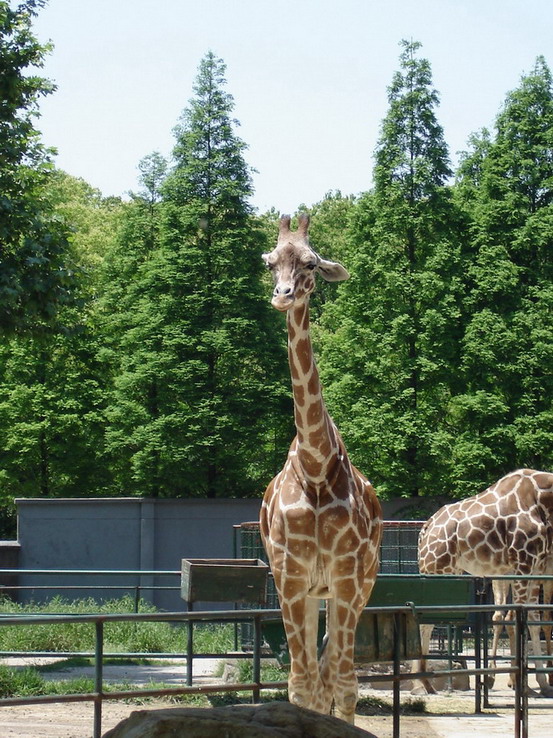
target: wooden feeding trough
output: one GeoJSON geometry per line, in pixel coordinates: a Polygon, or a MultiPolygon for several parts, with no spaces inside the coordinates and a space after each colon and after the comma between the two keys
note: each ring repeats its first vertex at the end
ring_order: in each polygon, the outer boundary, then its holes
{"type": "MultiPolygon", "coordinates": [[[[181,596],[186,602],[189,610],[193,610],[193,602],[230,602],[238,604],[265,606],[267,597],[267,583],[269,567],[259,559],[181,559],[181,596]]],[[[188,621],[187,667],[187,685],[192,686],[193,642],[193,623],[188,621]]]]}
{"type": "Polygon", "coordinates": [[[259,559],[182,559],[181,580],[181,597],[189,604],[200,601],[209,602],[229,602],[265,606],[267,594],[267,582],[269,567],[259,559]]]}

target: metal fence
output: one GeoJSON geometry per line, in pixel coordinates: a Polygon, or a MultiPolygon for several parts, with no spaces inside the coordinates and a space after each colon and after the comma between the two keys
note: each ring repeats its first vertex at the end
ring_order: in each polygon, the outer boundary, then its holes
{"type": "MultiPolygon", "coordinates": [[[[93,737],[101,738],[102,707],[106,700],[121,700],[137,697],[244,691],[252,691],[252,701],[258,702],[262,691],[286,686],[284,682],[265,682],[261,681],[262,631],[264,621],[280,619],[279,609],[258,609],[254,610],[240,610],[191,612],[70,615],[0,615],[0,625],[92,623],[95,629],[94,663],[95,667],[94,692],[80,694],[0,699],[0,706],[92,701],[94,705],[93,737]],[[193,623],[250,622],[253,629],[252,681],[248,683],[197,685],[160,689],[139,689],[114,692],[105,690],[103,673],[104,651],[104,624],[117,621],[193,623]]],[[[528,738],[528,673],[537,671],[527,649],[527,627],[529,606],[507,606],[500,608],[489,604],[483,605],[462,603],[458,605],[415,606],[367,608],[365,612],[392,616],[394,624],[393,634],[392,675],[371,676],[360,681],[393,680],[393,733],[395,738],[399,737],[400,706],[399,689],[401,680],[416,678],[467,674],[475,676],[475,712],[480,712],[486,697],[486,675],[512,672],[514,677],[514,738],[528,738]],[[418,620],[449,621],[452,612],[456,619],[471,620],[474,645],[470,660],[475,665],[471,668],[402,673],[400,669],[400,645],[404,638],[401,616],[414,615],[418,620]],[[491,612],[498,609],[513,611],[516,649],[514,664],[491,668],[488,660],[483,633],[488,629],[491,612]]],[[[187,669],[191,669],[194,654],[191,650],[187,655],[187,669]]],[[[430,579],[455,579],[452,577],[426,577],[430,579]]],[[[543,606],[545,610],[551,611],[552,606],[543,606]]],[[[184,654],[172,654],[182,658],[184,654]]],[[[479,584],[481,592],[486,589],[479,584]]],[[[228,657],[221,653],[220,659],[228,657]]]]}

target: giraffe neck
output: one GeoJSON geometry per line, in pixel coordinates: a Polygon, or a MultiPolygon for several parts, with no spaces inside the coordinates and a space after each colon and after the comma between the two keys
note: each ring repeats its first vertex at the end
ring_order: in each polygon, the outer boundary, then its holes
{"type": "Polygon", "coordinates": [[[304,475],[308,480],[319,483],[325,479],[327,471],[339,453],[338,433],[327,411],[322,395],[319,375],[313,354],[309,328],[309,304],[307,300],[302,305],[292,307],[287,314],[288,338],[288,350],[294,401],[294,414],[297,433],[297,457],[304,475]]]}

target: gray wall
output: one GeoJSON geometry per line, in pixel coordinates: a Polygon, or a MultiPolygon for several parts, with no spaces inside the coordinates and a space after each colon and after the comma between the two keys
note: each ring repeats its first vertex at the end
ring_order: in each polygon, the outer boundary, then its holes
{"type": "MultiPolygon", "coordinates": [[[[233,558],[233,525],[258,519],[261,499],[225,500],[154,500],[135,498],[99,498],[95,499],[17,499],[18,519],[19,565],[21,569],[122,570],[155,570],[180,571],[182,558],[233,558]]],[[[27,575],[19,575],[19,584],[33,589],[20,591],[19,599],[23,601],[48,599],[52,593],[35,588],[41,586],[62,585],[70,588],[55,590],[67,598],[93,596],[97,599],[108,599],[122,596],[121,584],[172,586],[181,584],[176,577],[129,576],[84,578],[78,575],[27,575]],[[86,584],[100,584],[105,586],[100,594],[89,589],[75,589],[86,584]]],[[[178,592],[150,592],[146,588],[141,594],[161,608],[172,611],[187,609],[178,592]]],[[[200,610],[200,602],[194,608],[200,610]]]]}
{"type": "MultiPolygon", "coordinates": [[[[239,499],[209,500],[205,499],[157,500],[137,498],[94,498],[90,499],[17,499],[18,519],[19,569],[82,570],[180,571],[182,558],[231,558],[235,557],[233,525],[258,520],[261,499],[239,499]]],[[[163,609],[173,611],[187,609],[178,592],[149,590],[148,586],[180,586],[180,576],[164,577],[144,574],[109,576],[105,574],[92,577],[76,574],[53,574],[20,574],[18,584],[28,588],[18,593],[19,601],[40,601],[50,599],[54,591],[70,600],[76,597],[93,597],[98,600],[117,598],[139,586],[141,596],[163,609]],[[90,585],[102,586],[100,591],[90,589],[90,585]]],[[[403,499],[383,503],[384,519],[389,520],[426,519],[445,501],[437,498],[403,499]]],[[[194,603],[194,609],[212,608],[214,603],[194,603]]]]}

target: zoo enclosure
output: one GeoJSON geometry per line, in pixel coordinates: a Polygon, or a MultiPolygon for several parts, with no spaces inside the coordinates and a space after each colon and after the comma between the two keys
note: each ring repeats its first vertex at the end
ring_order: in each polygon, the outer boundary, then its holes
{"type": "MultiPolygon", "coordinates": [[[[0,699],[0,706],[77,702],[92,702],[94,706],[93,738],[100,738],[102,730],[102,705],[107,700],[121,700],[137,697],[244,691],[252,691],[252,701],[259,701],[261,690],[285,687],[283,682],[261,682],[261,649],[263,624],[265,620],[280,618],[280,610],[258,610],[238,611],[66,616],[62,615],[38,616],[0,616],[0,625],[51,624],[68,622],[93,624],[95,631],[95,646],[94,659],[95,667],[94,692],[79,694],[0,699]],[[250,619],[254,633],[254,646],[252,654],[253,674],[251,683],[218,684],[159,689],[144,689],[105,692],[103,670],[104,650],[104,624],[112,622],[128,621],[139,622],[236,622],[250,619]]],[[[462,605],[452,609],[474,615],[477,626],[475,641],[474,668],[463,669],[462,673],[476,676],[475,712],[481,711],[481,695],[484,677],[488,674],[512,672],[515,680],[514,703],[514,738],[528,738],[528,714],[527,681],[530,669],[526,637],[528,606],[514,607],[516,647],[515,662],[513,666],[492,668],[483,662],[479,634],[482,623],[482,616],[494,609],[488,605],[462,605]]],[[[386,617],[392,624],[392,638],[389,652],[380,655],[393,663],[393,676],[370,676],[371,681],[393,679],[393,736],[400,738],[400,711],[399,688],[401,679],[452,674],[452,670],[400,673],[400,658],[413,658],[421,654],[406,651],[403,647],[406,642],[406,626],[414,616],[423,612],[422,608],[404,607],[400,608],[366,608],[365,613],[369,617],[386,617]]],[[[452,607],[436,606],[424,608],[424,616],[439,620],[448,617],[452,607]]]]}

